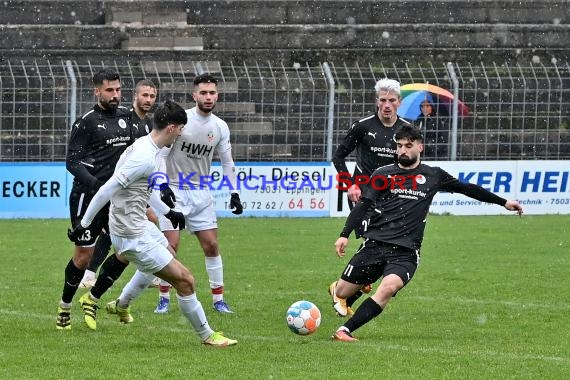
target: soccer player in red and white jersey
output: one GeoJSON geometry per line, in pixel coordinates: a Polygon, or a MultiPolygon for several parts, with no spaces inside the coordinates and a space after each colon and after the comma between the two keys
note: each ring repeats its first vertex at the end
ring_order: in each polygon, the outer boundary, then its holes
{"type": "MultiPolygon", "coordinates": [[[[237,188],[237,181],[230,143],[230,133],[227,123],[212,113],[218,100],[217,80],[209,74],[201,74],[194,79],[193,97],[196,103],[196,107],[186,110],[188,121],[181,135],[170,149],[164,151],[166,172],[171,184],[162,191],[163,200],[173,206],[176,201],[175,209],[182,212],[186,219],[186,229],[197,237],[205,256],[205,264],[212,294],[214,309],[221,313],[233,313],[224,299],[224,287],[223,264],[218,242],[217,227],[217,220],[211,192],[202,180],[209,175],[215,151],[219,156],[226,181],[231,187],[230,207],[236,215],[242,214],[243,209],[237,188]],[[180,181],[181,176],[186,180],[180,181]]],[[[166,218],[159,216],[159,225],[172,247],[178,252],[180,233],[166,218]]],[[[165,283],[161,283],[159,300],[155,313],[164,313],[168,311],[169,295],[169,286],[165,283]]]]}

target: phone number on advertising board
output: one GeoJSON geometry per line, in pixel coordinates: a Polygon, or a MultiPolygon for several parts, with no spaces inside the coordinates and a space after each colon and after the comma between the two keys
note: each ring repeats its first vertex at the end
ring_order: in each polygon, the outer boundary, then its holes
{"type": "MultiPolygon", "coordinates": [[[[308,209],[313,210],[321,210],[325,209],[326,205],[324,198],[312,198],[308,199],[298,198],[293,198],[288,201],[268,201],[264,202],[260,201],[242,201],[242,205],[244,210],[298,210],[308,209]]],[[[225,202],[225,208],[229,209],[229,202],[225,202]]]]}

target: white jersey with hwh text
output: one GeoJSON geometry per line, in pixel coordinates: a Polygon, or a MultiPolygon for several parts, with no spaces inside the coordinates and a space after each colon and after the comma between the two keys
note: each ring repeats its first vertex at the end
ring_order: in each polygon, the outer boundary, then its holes
{"type": "Polygon", "coordinates": [[[209,176],[214,150],[219,154],[223,166],[224,157],[223,153],[231,151],[230,134],[227,123],[215,115],[211,114],[204,116],[198,114],[195,107],[186,111],[188,120],[180,135],[172,146],[166,161],[166,172],[170,181],[170,185],[177,188],[191,188],[188,183],[192,184],[195,189],[208,187],[203,185],[205,181],[212,182],[205,178],[209,176]]]}
{"type": "Polygon", "coordinates": [[[148,182],[150,175],[158,171],[158,164],[156,156],[160,150],[151,138],[149,134],[140,138],[123,152],[115,168],[113,176],[123,187],[113,195],[110,202],[109,227],[111,234],[123,237],[141,236],[145,229],[147,220],[146,211],[152,188],[148,182]]]}

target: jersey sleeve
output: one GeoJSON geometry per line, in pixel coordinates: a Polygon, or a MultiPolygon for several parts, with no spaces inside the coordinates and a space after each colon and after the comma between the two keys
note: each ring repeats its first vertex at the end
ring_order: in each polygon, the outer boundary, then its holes
{"type": "Polygon", "coordinates": [[[219,119],[218,121],[220,129],[220,140],[216,146],[216,150],[220,156],[223,152],[231,151],[230,137],[230,133],[228,125],[223,120],[219,119]]]}
{"type": "Polygon", "coordinates": [[[231,192],[237,192],[237,178],[235,172],[235,165],[231,154],[230,133],[228,125],[224,121],[220,120],[220,127],[221,137],[219,142],[216,148],[221,164],[224,176],[229,180],[232,187],[235,191],[231,192]]]}
{"type": "Polygon", "coordinates": [[[461,182],[457,179],[442,169],[438,167],[440,175],[440,189],[444,191],[461,193],[469,197],[483,202],[496,204],[502,206],[506,204],[507,200],[475,184],[461,182]]]}
{"type": "Polygon", "coordinates": [[[362,137],[362,128],[360,123],[356,122],[351,125],[348,131],[343,140],[339,145],[334,153],[332,161],[338,173],[348,173],[348,169],[346,165],[346,158],[349,154],[355,150],[362,137]]]}
{"type": "Polygon", "coordinates": [[[91,158],[84,153],[90,150],[88,148],[91,143],[91,129],[89,120],[81,118],[79,119],[73,124],[68,144],[68,149],[66,157],[66,168],[78,181],[87,186],[97,188],[98,186],[98,179],[90,173],[86,166],[90,165],[91,158]]]}
{"type": "Polygon", "coordinates": [[[235,171],[235,165],[231,154],[231,150],[219,154],[220,158],[224,177],[228,179],[231,185],[231,189],[233,189],[232,193],[237,192],[238,187],[237,186],[237,177],[235,171]]]}
{"type": "Polygon", "coordinates": [[[118,183],[116,179],[112,177],[99,189],[91,201],[80,223],[84,227],[88,227],[96,216],[99,211],[107,204],[115,193],[119,190],[121,185],[118,183]]]}
{"type": "MultiPolygon", "coordinates": [[[[167,172],[167,166],[166,161],[171,151],[172,147],[172,146],[168,147],[164,146],[166,147],[161,148],[155,158],[157,163],[158,171],[158,172],[165,173],[167,172]]],[[[164,182],[164,179],[160,177],[162,176],[157,176],[158,179],[156,184],[159,185],[164,182]]]]}

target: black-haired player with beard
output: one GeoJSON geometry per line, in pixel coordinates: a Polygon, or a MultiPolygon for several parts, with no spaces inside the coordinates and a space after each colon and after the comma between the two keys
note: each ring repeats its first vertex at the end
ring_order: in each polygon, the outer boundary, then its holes
{"type": "Polygon", "coordinates": [[[411,280],[420,262],[420,251],[429,208],[436,193],[440,191],[461,193],[473,199],[502,206],[521,215],[523,211],[517,200],[507,200],[494,194],[475,184],[462,183],[439,167],[432,167],[421,163],[420,155],[423,150],[423,138],[420,131],[412,126],[403,126],[396,131],[398,162],[376,169],[371,177],[372,185],[367,188],[358,204],[353,208],[335,245],[337,255],[343,258],[348,242],[348,237],[360,224],[369,209],[373,209],[368,227],[364,234],[365,240],[343,271],[336,288],[337,294],[344,299],[358,292],[363,284],[372,283],[381,278],[380,284],[375,293],[362,302],[352,317],[334,333],[333,339],[346,342],[357,341],[351,333],[380,314],[393,296],[411,280]]]}
{"type": "MultiPolygon", "coordinates": [[[[133,135],[134,140],[147,135],[152,130],[153,122],[152,116],[150,112],[156,102],[157,94],[157,89],[155,83],[148,79],[144,79],[136,82],[132,107],[130,110],[130,117],[133,135]]],[[[81,288],[90,288],[96,283],[96,272],[107,256],[111,247],[111,241],[108,233],[103,232],[98,238],[90,261],[80,284],[81,288]]],[[[152,223],[157,223],[158,219],[156,214],[149,206],[147,209],[147,216],[152,223]]]]}
{"type": "MultiPolygon", "coordinates": [[[[71,225],[75,226],[79,223],[92,198],[98,189],[112,176],[116,164],[123,151],[133,142],[133,133],[130,121],[130,112],[124,107],[120,107],[121,91],[120,75],[112,69],[103,69],[93,75],[94,94],[97,99],[97,104],[73,124],[69,139],[66,160],[67,170],[75,177],[69,200],[71,225]]],[[[75,239],[75,248],[73,256],[66,266],[64,285],[56,322],[56,328],[62,330],[72,329],[70,315],[73,298],[83,277],[86,268],[93,254],[96,239],[108,225],[108,204],[97,215],[89,229],[75,239]]]]}
{"type": "Polygon", "coordinates": [[[137,81],[135,88],[133,103],[131,110],[132,114],[131,119],[135,131],[135,139],[147,135],[152,130],[153,120],[150,112],[156,102],[157,96],[157,89],[155,83],[148,79],[137,81]]]}
{"type": "MultiPolygon", "coordinates": [[[[409,125],[411,123],[397,116],[397,111],[401,102],[400,83],[394,79],[384,78],[375,83],[376,101],[376,113],[367,116],[352,124],[344,138],[336,150],[332,160],[339,176],[339,181],[349,181],[352,185],[347,189],[350,209],[359,200],[367,185],[358,182],[359,178],[366,179],[379,167],[396,162],[396,143],[394,139],[394,131],[402,125],[409,125]],[[348,171],[345,158],[354,150],[356,154],[356,166],[352,177],[348,171]]],[[[352,305],[362,295],[362,291],[368,294],[371,290],[371,284],[365,284],[362,290],[349,299],[343,299],[335,293],[336,281],[329,285],[328,291],[332,298],[333,307],[339,316],[349,316],[353,314],[352,305]]],[[[356,237],[361,237],[363,226],[359,226],[355,232],[356,237]]]]}

